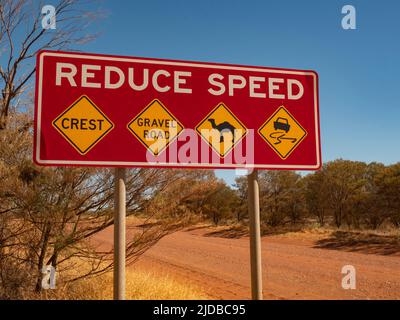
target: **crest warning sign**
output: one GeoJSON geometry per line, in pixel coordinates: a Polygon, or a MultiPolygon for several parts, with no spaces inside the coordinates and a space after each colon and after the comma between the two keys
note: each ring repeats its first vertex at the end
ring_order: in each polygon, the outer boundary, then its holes
{"type": "Polygon", "coordinates": [[[70,106],[53,121],[53,125],[62,136],[82,155],[84,155],[88,152],[109,132],[114,126],[112,122],[105,115],[87,96],[83,95],[70,106]]]}

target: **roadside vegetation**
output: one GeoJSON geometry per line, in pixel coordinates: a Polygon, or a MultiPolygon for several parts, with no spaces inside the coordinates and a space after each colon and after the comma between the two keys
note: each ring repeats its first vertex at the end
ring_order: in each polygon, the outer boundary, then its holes
{"type": "MultiPolygon", "coordinates": [[[[160,273],[155,270],[148,270],[140,266],[126,269],[126,299],[131,300],[169,300],[173,299],[186,300],[198,300],[209,299],[208,295],[201,288],[189,283],[184,280],[178,279],[172,275],[164,272],[160,273]]],[[[56,289],[52,290],[43,290],[39,292],[25,291],[22,298],[24,299],[47,300],[113,300],[113,282],[112,273],[105,273],[98,276],[81,279],[71,283],[64,282],[62,278],[56,280],[64,285],[57,285],[56,289]]],[[[61,273],[60,277],[71,276],[71,272],[75,273],[72,269],[69,273],[61,273]]]]}
{"type": "MultiPolygon", "coordinates": [[[[339,159],[324,164],[321,170],[302,176],[298,173],[287,171],[259,171],[261,214],[261,219],[266,226],[275,227],[288,225],[315,224],[319,226],[332,226],[337,228],[369,229],[376,230],[383,226],[387,228],[400,229],[400,163],[387,166],[380,163],[369,163],[339,159]]],[[[241,177],[235,180],[241,205],[237,208],[241,212],[234,215],[242,219],[246,217],[246,189],[246,177],[241,177]]]]}
{"type": "MultiPolygon", "coordinates": [[[[400,163],[386,166],[380,163],[368,163],[339,159],[325,163],[319,171],[302,175],[292,171],[259,171],[260,206],[261,220],[264,230],[297,230],[302,227],[313,228],[324,228],[328,230],[337,230],[350,229],[360,231],[364,230],[389,231],[398,232],[400,228],[400,163]]],[[[240,229],[241,225],[247,225],[248,216],[247,195],[247,176],[239,176],[232,188],[220,181],[211,186],[212,192],[197,193],[195,197],[189,198],[184,201],[186,211],[191,212],[215,225],[232,225],[240,229]]]]}

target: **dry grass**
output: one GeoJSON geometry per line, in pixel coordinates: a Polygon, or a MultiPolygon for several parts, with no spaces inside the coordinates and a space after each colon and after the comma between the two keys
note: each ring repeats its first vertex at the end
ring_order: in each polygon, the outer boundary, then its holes
{"type": "MultiPolygon", "coordinates": [[[[383,226],[377,230],[367,229],[358,229],[343,227],[338,229],[337,227],[327,225],[322,227],[315,223],[303,224],[305,223],[296,225],[288,224],[283,226],[271,227],[264,224],[261,227],[261,232],[262,236],[278,236],[282,238],[290,238],[316,241],[326,239],[331,237],[339,232],[345,233],[350,237],[357,239],[361,236],[366,237],[374,237],[384,239],[391,238],[400,239],[400,230],[389,226],[383,226]]],[[[197,230],[203,230],[202,234],[206,236],[210,236],[228,238],[239,238],[248,236],[248,227],[246,223],[230,222],[216,226],[211,223],[207,223],[197,224],[186,230],[190,231],[197,230]]]]}
{"type": "MultiPolygon", "coordinates": [[[[157,274],[151,271],[140,269],[134,270],[128,269],[126,275],[126,299],[131,300],[148,300],[152,299],[156,300],[163,299],[167,300],[174,299],[182,300],[195,299],[208,299],[208,297],[201,289],[182,281],[177,280],[166,274],[157,274]]],[[[101,276],[80,280],[68,285],[65,285],[54,290],[45,290],[38,299],[84,300],[111,300],[113,297],[113,282],[112,273],[108,273],[101,276]]]]}
{"type": "Polygon", "coordinates": [[[285,236],[293,237],[297,237],[301,238],[304,237],[308,237],[317,240],[326,238],[331,236],[338,232],[346,233],[349,236],[353,236],[357,238],[361,235],[367,237],[377,237],[386,238],[388,237],[393,238],[400,237],[400,230],[392,228],[382,228],[377,230],[365,229],[351,229],[344,227],[339,229],[334,227],[327,226],[323,227],[315,226],[306,226],[298,230],[286,232],[285,236]]]}

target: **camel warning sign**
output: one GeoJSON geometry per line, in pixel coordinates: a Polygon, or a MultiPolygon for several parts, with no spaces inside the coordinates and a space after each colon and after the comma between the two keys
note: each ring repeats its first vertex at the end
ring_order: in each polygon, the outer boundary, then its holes
{"type": "Polygon", "coordinates": [[[53,121],[53,125],[58,132],[82,155],[84,155],[88,152],[111,131],[114,125],[98,107],[86,96],[82,96],[70,106],[53,121]]]}
{"type": "Polygon", "coordinates": [[[286,159],[291,153],[301,142],[305,138],[307,134],[306,132],[295,118],[286,110],[284,106],[281,106],[261,127],[258,132],[263,138],[282,159],[286,159]]]}
{"type": "Polygon", "coordinates": [[[55,51],[41,51],[37,54],[35,104],[34,147],[33,158],[36,164],[47,166],[157,167],[170,168],[242,169],[295,170],[317,170],[322,166],[320,140],[318,89],[318,74],[314,71],[200,62],[55,51]]]}
{"type": "Polygon", "coordinates": [[[165,149],[182,131],[183,127],[179,122],[167,109],[159,100],[155,99],[126,126],[142,144],[155,155],[157,155],[165,149]]]}
{"type": "Polygon", "coordinates": [[[196,130],[200,135],[212,148],[221,157],[223,157],[229,153],[240,141],[247,133],[247,129],[241,122],[228,108],[224,103],[220,103],[197,125],[196,130]]]}

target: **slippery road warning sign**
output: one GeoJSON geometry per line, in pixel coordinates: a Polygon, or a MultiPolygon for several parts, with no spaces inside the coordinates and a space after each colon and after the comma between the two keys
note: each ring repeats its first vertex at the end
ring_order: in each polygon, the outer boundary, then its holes
{"type": "Polygon", "coordinates": [[[80,154],[84,155],[100,141],[113,128],[113,124],[89,98],[83,95],[53,121],[53,125],[60,133],[80,154]]]}
{"type": "Polygon", "coordinates": [[[259,130],[259,133],[278,155],[283,159],[287,158],[290,154],[301,142],[305,138],[307,134],[300,124],[282,105],[263,125],[259,130]]]}
{"type": "Polygon", "coordinates": [[[220,103],[212,110],[196,128],[197,131],[206,142],[223,158],[247,133],[247,129],[223,103],[220,103]]]}
{"type": "Polygon", "coordinates": [[[161,167],[242,168],[302,170],[317,170],[321,165],[318,95],[318,76],[314,71],[170,60],[51,51],[40,51],[37,56],[35,104],[34,147],[34,160],[38,165],[59,166],[161,167]]]}
{"type": "Polygon", "coordinates": [[[149,150],[155,155],[157,155],[168,146],[168,144],[176,138],[183,129],[183,126],[178,121],[159,100],[155,99],[139,114],[128,124],[128,128],[139,140],[149,150]]]}

